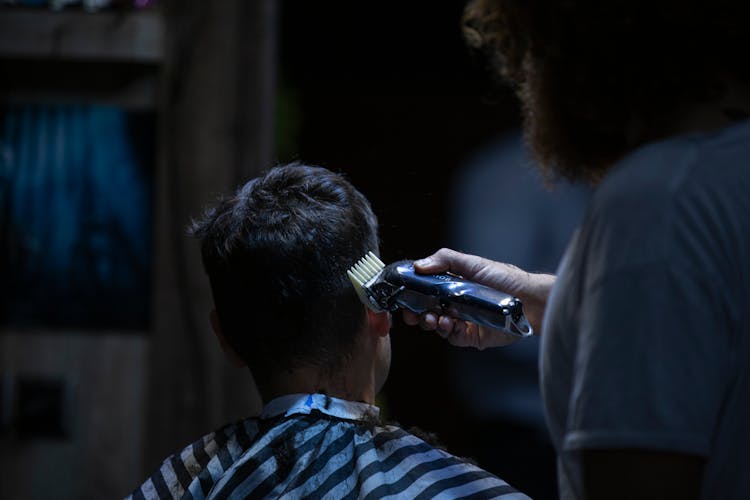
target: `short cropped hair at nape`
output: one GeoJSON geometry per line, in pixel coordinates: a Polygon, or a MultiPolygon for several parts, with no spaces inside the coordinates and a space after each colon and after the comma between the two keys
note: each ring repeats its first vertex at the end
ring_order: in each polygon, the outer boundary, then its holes
{"type": "Polygon", "coordinates": [[[241,187],[234,195],[221,200],[193,225],[192,233],[201,240],[202,260],[210,281],[216,309],[225,339],[250,367],[260,387],[266,375],[303,365],[334,367],[352,351],[355,335],[363,324],[365,311],[345,272],[369,251],[378,249],[377,220],[366,198],[341,175],[320,167],[292,164],[273,168],[241,187]]]}

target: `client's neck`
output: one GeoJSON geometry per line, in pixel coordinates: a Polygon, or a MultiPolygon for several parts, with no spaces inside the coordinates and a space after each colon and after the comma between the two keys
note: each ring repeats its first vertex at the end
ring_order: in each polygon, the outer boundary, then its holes
{"type": "Polygon", "coordinates": [[[368,321],[361,331],[357,334],[349,351],[340,355],[337,362],[325,362],[301,363],[289,368],[276,370],[272,373],[265,373],[266,377],[255,377],[265,403],[277,397],[289,394],[310,393],[324,393],[329,396],[346,400],[374,404],[376,395],[380,390],[385,382],[390,364],[390,339],[388,333],[390,326],[390,316],[386,313],[376,313],[368,312],[368,321]]]}
{"type": "Polygon", "coordinates": [[[368,370],[367,365],[349,363],[335,371],[315,366],[305,365],[276,375],[261,389],[264,403],[282,395],[301,393],[323,393],[329,396],[347,400],[374,404],[376,391],[372,369],[368,370]]]}

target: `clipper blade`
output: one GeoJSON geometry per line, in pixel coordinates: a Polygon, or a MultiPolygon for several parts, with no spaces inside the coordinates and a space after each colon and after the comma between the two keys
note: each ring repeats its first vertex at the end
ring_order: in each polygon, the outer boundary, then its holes
{"type": "Polygon", "coordinates": [[[370,251],[346,272],[353,285],[361,301],[368,307],[376,311],[382,310],[369,298],[367,291],[368,286],[383,269],[386,264],[378,258],[372,251],[370,251]]]}

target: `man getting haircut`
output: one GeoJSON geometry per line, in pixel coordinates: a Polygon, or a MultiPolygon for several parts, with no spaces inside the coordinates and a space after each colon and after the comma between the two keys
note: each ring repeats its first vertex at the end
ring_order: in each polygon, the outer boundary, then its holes
{"type": "Polygon", "coordinates": [[[488,498],[526,498],[497,477],[432,445],[396,426],[381,424],[375,398],[386,380],[390,363],[390,313],[374,312],[362,305],[345,272],[369,251],[378,251],[377,221],[366,198],[341,176],[322,168],[295,164],[277,167],[244,185],[234,196],[223,199],[193,226],[193,233],[201,240],[203,264],[210,280],[215,307],[211,314],[212,326],[229,357],[250,368],[265,404],[260,415],[218,429],[165,460],[160,468],[132,494],[131,498],[379,498],[390,494],[405,498],[459,497],[488,498]]]}

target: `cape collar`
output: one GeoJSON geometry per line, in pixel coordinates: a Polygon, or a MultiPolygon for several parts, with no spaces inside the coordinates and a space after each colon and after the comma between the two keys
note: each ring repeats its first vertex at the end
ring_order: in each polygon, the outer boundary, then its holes
{"type": "Polygon", "coordinates": [[[351,420],[364,420],[375,417],[379,417],[380,411],[378,407],[365,403],[345,400],[332,397],[319,393],[312,394],[292,394],[279,397],[268,402],[263,408],[260,418],[265,419],[273,418],[281,415],[288,416],[296,414],[309,414],[314,410],[333,417],[351,420]]]}

